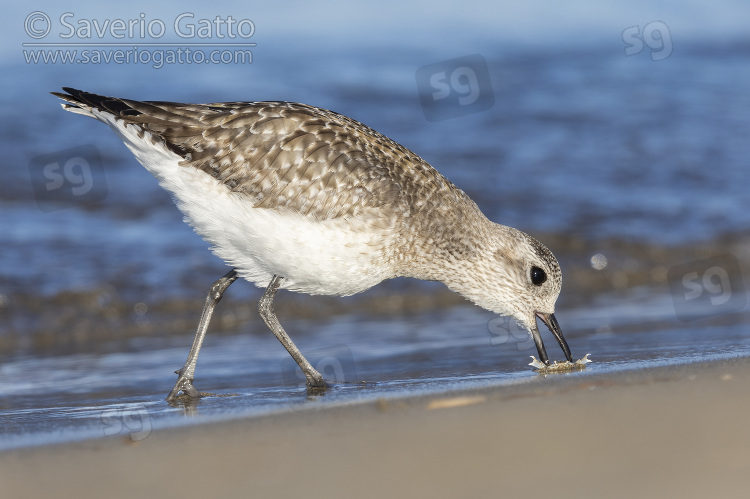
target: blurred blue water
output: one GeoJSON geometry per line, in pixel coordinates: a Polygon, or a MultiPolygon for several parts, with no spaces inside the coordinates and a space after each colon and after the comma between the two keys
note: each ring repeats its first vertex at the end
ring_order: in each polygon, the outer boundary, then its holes
{"type": "MultiPolygon", "coordinates": [[[[5,182],[0,185],[0,238],[5,249],[0,256],[0,285],[19,279],[21,273],[36,278],[34,286],[61,288],[93,284],[93,273],[135,268],[144,275],[156,272],[157,264],[179,249],[184,261],[209,261],[205,243],[180,224],[181,216],[154,180],[131,156],[115,135],[99,122],[62,112],[50,92],[65,84],[100,93],[141,99],[191,101],[292,99],[332,109],[356,118],[414,150],[472,196],[491,219],[529,231],[559,232],[586,241],[615,236],[658,243],[691,243],[750,228],[746,175],[750,130],[750,63],[749,44],[680,46],[668,60],[653,62],[646,54],[624,57],[621,47],[532,50],[489,44],[475,48],[487,59],[495,104],[487,111],[437,122],[425,120],[414,75],[417,68],[449,55],[403,51],[394,58],[340,49],[317,55],[276,54],[266,57],[271,48],[258,48],[256,62],[249,66],[173,66],[157,70],[137,65],[45,66],[43,79],[6,78],[3,91],[4,118],[0,123],[5,182]],[[91,206],[70,195],[55,202],[37,202],[30,178],[30,162],[35,156],[93,144],[102,155],[103,173],[93,177],[94,187],[107,190],[103,201],[91,206]]],[[[5,74],[28,74],[32,68],[9,64],[5,74]]]]}

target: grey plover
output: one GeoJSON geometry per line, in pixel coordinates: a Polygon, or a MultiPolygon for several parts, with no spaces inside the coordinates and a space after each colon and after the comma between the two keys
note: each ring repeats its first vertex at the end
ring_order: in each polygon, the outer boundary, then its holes
{"type": "Polygon", "coordinates": [[[173,402],[180,393],[192,398],[200,395],[193,385],[196,362],[213,310],[228,287],[239,277],[266,288],[258,306],[261,317],[304,372],[309,387],[327,386],[321,374],[307,361],[278,322],[272,303],[278,288],[308,294],[347,296],[364,291],[384,280],[400,276],[439,281],[477,305],[498,314],[509,315],[530,331],[542,362],[550,363],[535,319],[540,318],[556,337],[568,361],[573,358],[553,312],[563,279],[556,257],[536,239],[514,228],[490,222],[471,199],[416,154],[365,125],[340,114],[312,106],[288,102],[232,102],[197,104],[133,100],[103,96],[63,87],[66,93],[52,93],[64,100],[63,109],[97,119],[113,128],[141,164],[168,190],[194,230],[211,244],[213,252],[233,268],[211,286],[187,361],[167,399],[173,402]]]}

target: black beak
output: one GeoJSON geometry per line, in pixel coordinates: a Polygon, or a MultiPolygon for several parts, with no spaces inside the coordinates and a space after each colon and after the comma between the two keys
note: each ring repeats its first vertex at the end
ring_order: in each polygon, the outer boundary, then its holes
{"type": "MultiPolygon", "coordinates": [[[[540,318],[553,334],[561,347],[567,360],[573,362],[570,350],[559,326],[554,314],[546,314],[539,311],[535,312],[536,317],[540,318]]],[[[549,365],[549,360],[537,326],[535,324],[531,332],[539,354],[540,360],[542,363],[549,365]]]]}

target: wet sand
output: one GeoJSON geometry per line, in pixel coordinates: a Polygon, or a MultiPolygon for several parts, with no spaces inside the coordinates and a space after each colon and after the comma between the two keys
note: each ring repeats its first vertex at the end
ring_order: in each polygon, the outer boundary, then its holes
{"type": "Polygon", "coordinates": [[[4,497],[199,497],[432,497],[700,497],[741,496],[750,484],[750,396],[750,359],[745,358],[717,363],[694,364],[590,376],[550,376],[541,382],[317,409],[210,425],[159,431],[136,443],[122,436],[43,448],[10,451],[0,454],[0,480],[4,497]]]}

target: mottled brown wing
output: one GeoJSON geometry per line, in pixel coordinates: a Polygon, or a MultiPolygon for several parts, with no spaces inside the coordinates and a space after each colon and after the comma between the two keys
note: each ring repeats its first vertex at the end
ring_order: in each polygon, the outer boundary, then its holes
{"type": "Polygon", "coordinates": [[[447,193],[454,196],[463,194],[417,155],[363,124],[339,114],[307,105],[284,102],[240,102],[205,104],[184,104],[111,98],[65,89],[77,100],[112,113],[131,123],[135,123],[164,140],[166,146],[185,158],[184,165],[206,171],[233,191],[247,195],[257,207],[276,209],[286,208],[321,220],[342,217],[356,216],[366,210],[374,208],[395,214],[399,212],[427,209],[447,193]]]}

